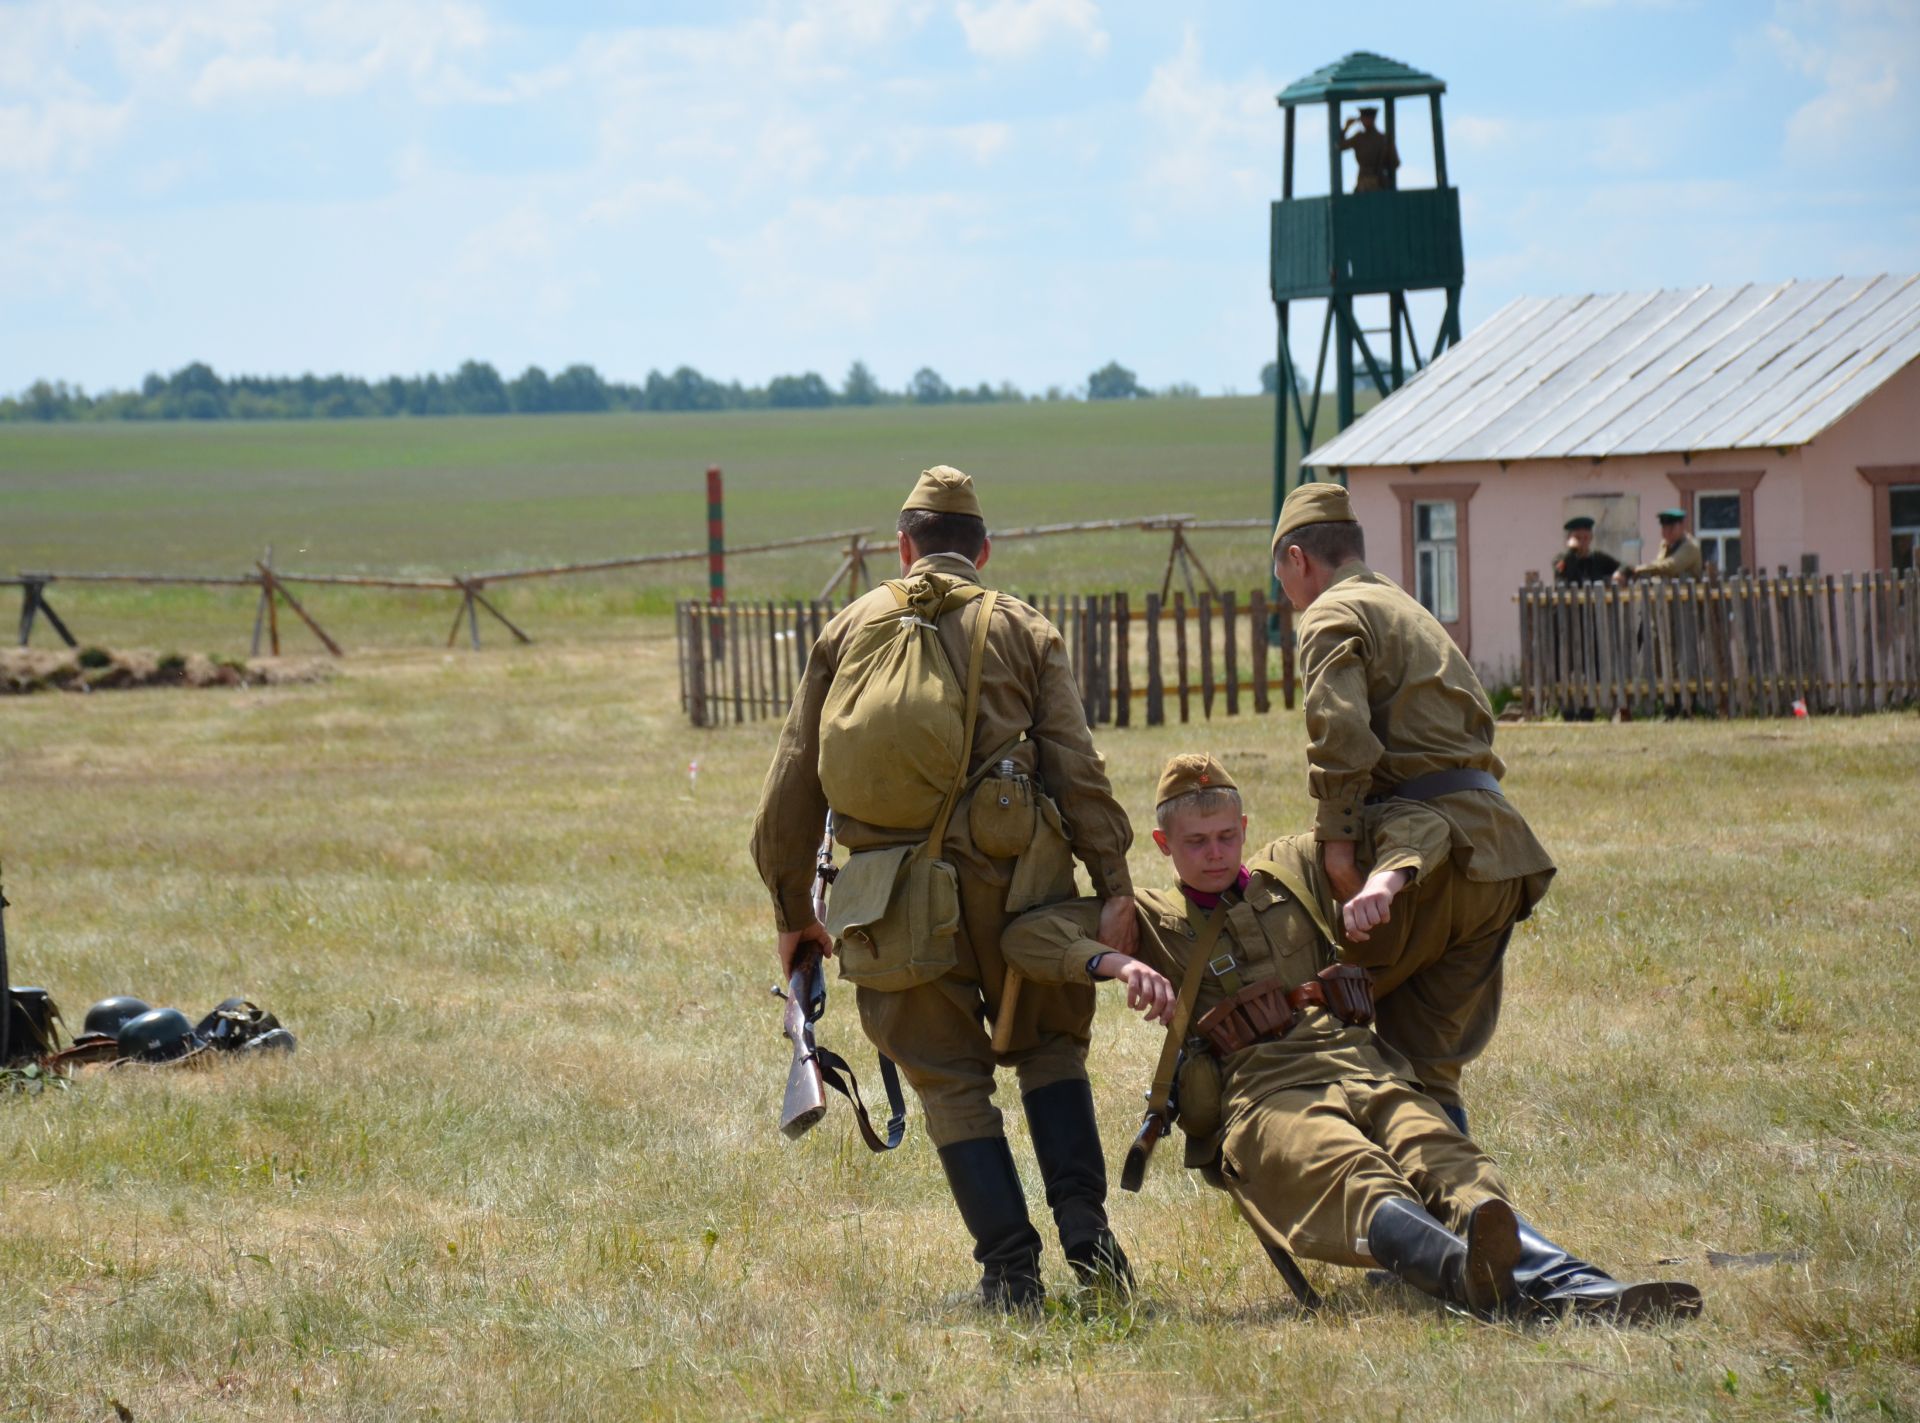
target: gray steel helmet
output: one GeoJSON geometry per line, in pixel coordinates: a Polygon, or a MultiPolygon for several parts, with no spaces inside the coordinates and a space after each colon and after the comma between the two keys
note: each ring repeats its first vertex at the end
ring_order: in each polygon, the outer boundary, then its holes
{"type": "Polygon", "coordinates": [[[150,1011],[150,1004],[131,995],[119,995],[98,1001],[87,1010],[83,1025],[83,1035],[116,1036],[127,1022],[150,1011]]]}
{"type": "Polygon", "coordinates": [[[196,1046],[192,1023],[177,1009],[163,1008],[149,1011],[130,1020],[119,1030],[118,1044],[121,1057],[153,1061],[167,1061],[185,1054],[196,1046]]]}

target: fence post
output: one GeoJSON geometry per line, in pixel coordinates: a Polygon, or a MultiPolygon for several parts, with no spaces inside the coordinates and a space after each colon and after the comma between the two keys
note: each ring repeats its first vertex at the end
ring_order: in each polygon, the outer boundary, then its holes
{"type": "Polygon", "coordinates": [[[709,600],[714,606],[726,603],[724,516],[722,469],[716,465],[710,465],[706,472],[708,524],[709,600]]]}
{"type": "Polygon", "coordinates": [[[1201,678],[1203,718],[1210,720],[1215,691],[1212,639],[1213,610],[1211,593],[1203,590],[1198,593],[1200,674],[1201,678]]]}
{"type": "Polygon", "coordinates": [[[706,676],[709,645],[704,610],[696,603],[690,601],[687,605],[690,637],[688,654],[690,718],[695,727],[704,727],[709,724],[706,688],[706,676]]]}
{"type": "Polygon", "coordinates": [[[1237,716],[1239,711],[1238,630],[1236,614],[1236,594],[1229,588],[1221,593],[1221,612],[1224,640],[1226,715],[1230,717],[1237,716]]]}
{"type": "Polygon", "coordinates": [[[1116,594],[1115,634],[1116,638],[1116,691],[1115,726],[1122,728],[1131,726],[1132,679],[1130,662],[1131,656],[1131,624],[1130,595],[1123,590],[1116,594]]]}
{"type": "Polygon", "coordinates": [[[1266,593],[1263,588],[1256,586],[1250,596],[1248,612],[1249,624],[1249,642],[1252,654],[1253,672],[1253,708],[1256,714],[1266,714],[1270,706],[1268,682],[1268,650],[1266,593]]]}
{"type": "Polygon", "coordinates": [[[1159,726],[1165,723],[1164,692],[1161,658],[1161,601],[1158,594],[1150,592],[1146,595],[1147,726],[1159,726]]]}
{"type": "Polygon", "coordinates": [[[1184,591],[1176,590],[1173,595],[1174,603],[1175,637],[1180,721],[1183,725],[1188,723],[1190,718],[1186,604],[1184,591]]]}

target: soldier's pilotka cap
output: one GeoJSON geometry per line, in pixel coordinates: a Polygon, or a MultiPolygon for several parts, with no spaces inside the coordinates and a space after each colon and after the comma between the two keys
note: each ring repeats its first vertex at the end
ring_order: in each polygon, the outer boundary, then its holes
{"type": "Polygon", "coordinates": [[[1563,526],[1564,531],[1570,532],[1594,529],[1596,522],[1594,518],[1589,516],[1577,516],[1567,520],[1563,526]]]}
{"type": "Polygon", "coordinates": [[[1281,539],[1298,528],[1313,524],[1336,522],[1358,522],[1353,512],[1348,492],[1344,486],[1332,483],[1314,482],[1300,485],[1287,495],[1272,540],[1271,549],[1276,555],[1281,539]]]}
{"type": "Polygon", "coordinates": [[[1687,516],[1683,510],[1676,508],[1661,510],[1657,515],[1658,522],[1669,523],[1683,522],[1687,516]]]}
{"type": "Polygon", "coordinates": [[[1173,756],[1162,770],[1156,792],[1156,807],[1187,793],[1204,789],[1238,789],[1237,784],[1218,759],[1209,753],[1186,753],[1173,756]]]}
{"type": "Polygon", "coordinates": [[[949,466],[937,465],[922,472],[900,512],[923,510],[943,514],[969,515],[984,520],[971,477],[959,470],[949,466]]]}

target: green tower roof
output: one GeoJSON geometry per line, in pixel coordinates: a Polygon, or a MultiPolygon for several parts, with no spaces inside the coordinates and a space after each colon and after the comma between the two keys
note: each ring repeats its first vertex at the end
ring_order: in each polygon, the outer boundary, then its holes
{"type": "Polygon", "coordinates": [[[1443,93],[1446,86],[1443,80],[1375,53],[1357,51],[1294,82],[1277,96],[1277,103],[1286,107],[1315,101],[1397,97],[1410,95],[1443,93]]]}

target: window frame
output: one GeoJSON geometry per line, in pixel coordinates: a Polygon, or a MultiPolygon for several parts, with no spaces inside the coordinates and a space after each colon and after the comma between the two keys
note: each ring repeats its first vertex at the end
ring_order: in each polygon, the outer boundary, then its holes
{"type": "Polygon", "coordinates": [[[1680,496],[1680,505],[1688,511],[1690,532],[1698,543],[1701,535],[1697,517],[1699,496],[1739,494],[1740,503],[1741,564],[1736,569],[1719,568],[1718,573],[1725,575],[1746,571],[1758,571],[1763,567],[1758,557],[1758,533],[1755,509],[1755,490],[1765,475],[1766,470],[1725,470],[1709,472],[1689,471],[1669,471],[1667,477],[1680,496]]]}
{"type": "Polygon", "coordinates": [[[1894,486],[1920,485],[1920,464],[1860,468],[1857,473],[1871,486],[1872,497],[1873,545],[1871,554],[1872,568],[1900,571],[1893,563],[1892,548],[1891,496],[1894,486]]]}
{"type": "Polygon", "coordinates": [[[1390,488],[1401,508],[1401,586],[1418,600],[1418,580],[1415,531],[1417,503],[1453,503],[1455,510],[1455,538],[1456,616],[1452,621],[1440,620],[1463,653],[1470,653],[1472,632],[1470,502],[1479,487],[1479,482],[1435,483],[1394,483],[1390,488]]]}

